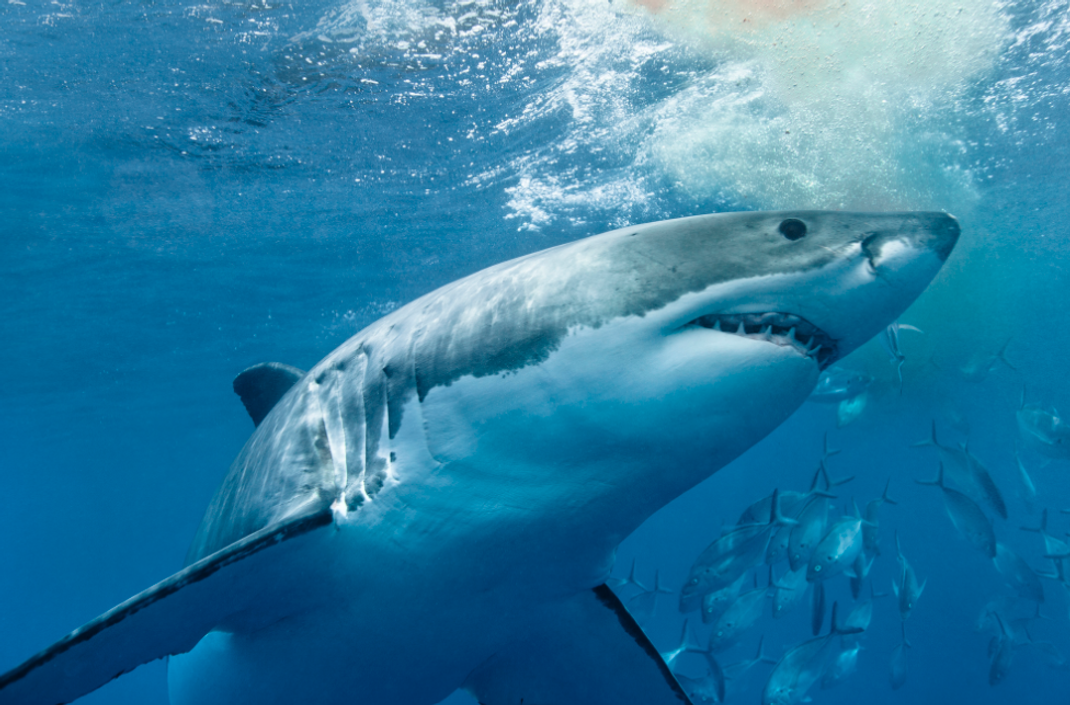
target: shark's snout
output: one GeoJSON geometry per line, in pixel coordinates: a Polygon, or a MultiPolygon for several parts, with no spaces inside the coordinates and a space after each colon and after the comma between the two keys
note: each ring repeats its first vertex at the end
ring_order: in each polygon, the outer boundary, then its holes
{"type": "Polygon", "coordinates": [[[956,218],[946,213],[932,214],[932,221],[927,230],[926,244],[937,254],[941,261],[945,261],[956,244],[960,234],[960,227],[956,218]]]}
{"type": "Polygon", "coordinates": [[[960,233],[959,224],[953,216],[945,213],[919,213],[901,222],[900,227],[873,232],[866,235],[861,244],[863,251],[875,269],[894,260],[906,249],[917,249],[931,251],[942,263],[946,260],[956,243],[960,233]]]}

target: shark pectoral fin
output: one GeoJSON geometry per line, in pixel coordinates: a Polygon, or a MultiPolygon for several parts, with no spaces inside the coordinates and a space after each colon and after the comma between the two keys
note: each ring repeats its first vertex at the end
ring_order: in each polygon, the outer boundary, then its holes
{"type": "Polygon", "coordinates": [[[306,373],[298,368],[275,362],[268,362],[255,365],[241,372],[233,381],[233,389],[239,397],[257,427],[283,395],[306,373]]]}
{"type": "Polygon", "coordinates": [[[328,509],[281,524],[267,527],[195,563],[87,623],[7,673],[0,674],[0,705],[54,705],[73,701],[141,665],[163,657],[190,651],[204,635],[244,609],[249,597],[274,577],[273,567],[282,551],[299,550],[304,542],[298,539],[332,522],[333,515],[328,509]]]}
{"type": "Polygon", "coordinates": [[[564,703],[582,703],[586,705],[692,705],[690,700],[652,644],[615,594],[603,584],[564,603],[556,610],[554,623],[540,624],[534,632],[521,635],[474,670],[462,686],[483,705],[500,705],[564,703]]]}

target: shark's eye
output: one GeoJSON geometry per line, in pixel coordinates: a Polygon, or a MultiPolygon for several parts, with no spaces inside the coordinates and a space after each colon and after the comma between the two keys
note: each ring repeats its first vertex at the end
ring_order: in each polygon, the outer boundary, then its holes
{"type": "Polygon", "coordinates": [[[803,221],[793,218],[789,218],[782,221],[779,226],[779,231],[783,236],[792,241],[798,240],[806,235],[807,231],[807,226],[803,221]]]}

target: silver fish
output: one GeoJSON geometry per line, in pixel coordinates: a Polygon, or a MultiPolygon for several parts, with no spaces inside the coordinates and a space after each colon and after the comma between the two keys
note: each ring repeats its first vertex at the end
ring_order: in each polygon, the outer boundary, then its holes
{"type": "Polygon", "coordinates": [[[854,508],[855,515],[842,518],[830,527],[823,538],[816,545],[811,555],[807,568],[807,582],[823,581],[844,572],[853,572],[856,559],[861,553],[863,548],[863,520],[856,504],[854,508]]]}
{"type": "Polygon", "coordinates": [[[845,369],[838,366],[832,366],[822,373],[814,390],[807,399],[811,402],[830,404],[837,404],[843,401],[852,399],[863,393],[873,381],[873,377],[865,373],[845,369]]]}
{"type": "Polygon", "coordinates": [[[751,668],[760,663],[775,664],[777,661],[766,655],[763,650],[764,637],[760,637],[755,657],[739,662],[725,666],[723,670],[724,676],[727,681],[737,680],[744,676],[751,668]]]}
{"type": "Polygon", "coordinates": [[[1061,671],[1070,670],[1070,663],[1060,649],[1057,648],[1053,643],[1045,641],[1033,641],[1029,643],[1039,654],[1045,665],[1052,669],[1061,671]]]}
{"type": "Polygon", "coordinates": [[[997,543],[994,561],[996,567],[1003,575],[1008,585],[1012,587],[1020,596],[1041,603],[1045,598],[1043,588],[1037,575],[1019,555],[1001,543],[997,543]]]}
{"type": "Polygon", "coordinates": [[[718,653],[735,644],[742,636],[748,630],[756,623],[763,613],[765,600],[768,596],[770,591],[765,587],[757,587],[740,595],[715,622],[710,634],[708,649],[709,653],[718,653]]]}
{"type": "Polygon", "coordinates": [[[1002,619],[998,613],[992,613],[999,627],[1000,633],[994,638],[994,648],[990,648],[990,657],[989,684],[994,686],[1003,681],[1010,667],[1013,657],[1015,645],[1002,619]]]}
{"type": "MultiPolygon", "coordinates": [[[[737,526],[756,525],[764,524],[769,518],[772,506],[772,494],[749,505],[740,516],[736,524],[737,526]]],[[[780,510],[784,516],[792,516],[792,512],[799,507],[800,503],[806,497],[806,493],[791,491],[779,492],[780,510]]]]}
{"type": "Polygon", "coordinates": [[[1001,493],[991,476],[991,474],[981,461],[969,452],[967,444],[963,444],[962,448],[967,460],[971,478],[974,485],[984,501],[1004,519],[1008,518],[1008,513],[1006,505],[1001,493]]]}
{"type": "Polygon", "coordinates": [[[829,689],[839,684],[856,671],[858,657],[861,647],[860,642],[854,641],[848,645],[843,646],[835,656],[821,679],[821,689],[829,689]]]}
{"type": "Polygon", "coordinates": [[[916,604],[924,589],[927,581],[923,582],[919,587],[915,572],[901,551],[901,546],[896,532],[895,537],[897,556],[899,567],[899,576],[897,581],[893,583],[893,590],[897,598],[901,619],[905,621],[916,604]]]}
{"type": "Polygon", "coordinates": [[[710,667],[703,678],[693,678],[680,674],[674,674],[675,678],[694,705],[713,705],[724,702],[725,696],[725,678],[723,673],[710,667]]]}
{"type": "Polygon", "coordinates": [[[863,527],[863,534],[864,548],[869,554],[880,555],[879,540],[879,508],[885,504],[895,505],[899,504],[889,496],[890,479],[889,477],[880,498],[869,501],[866,506],[863,527]]]}
{"type": "Polygon", "coordinates": [[[1010,342],[1010,337],[996,353],[981,353],[971,356],[960,369],[963,378],[968,382],[977,383],[983,381],[1002,364],[1012,370],[1018,370],[1006,357],[1006,349],[1010,342]]]}
{"type": "Polygon", "coordinates": [[[1070,554],[1070,545],[1063,541],[1051,535],[1047,531],[1048,510],[1044,509],[1039,527],[1035,528],[1022,526],[1021,530],[1039,533],[1043,539],[1045,547],[1044,551],[1046,556],[1058,564],[1062,559],[1055,556],[1070,554]]]}
{"type": "Polygon", "coordinates": [[[1025,391],[1023,387],[1020,406],[1016,413],[1019,436],[1023,445],[1045,456],[1060,459],[1070,459],[1070,424],[1065,423],[1056,410],[1048,409],[1036,404],[1025,404],[1025,391]]]}
{"type": "Polygon", "coordinates": [[[930,438],[911,444],[915,447],[933,446],[937,449],[940,462],[944,465],[946,475],[949,480],[963,488],[964,493],[976,501],[988,504],[1004,519],[1008,516],[1006,506],[1001,494],[984,465],[968,451],[965,445],[957,448],[940,444],[937,439],[935,421],[932,421],[930,438]]]}
{"type": "MultiPolygon", "coordinates": [[[[814,547],[824,534],[828,515],[828,500],[832,497],[826,493],[817,492],[816,487],[812,489],[812,496],[800,510],[796,518],[796,524],[791,530],[789,538],[788,557],[791,570],[797,570],[807,565],[814,547]]],[[[818,470],[819,475],[824,474],[828,486],[832,484],[828,478],[823,460],[818,470]]],[[[818,476],[815,476],[815,486],[818,476]]]]}
{"type": "Polygon", "coordinates": [[[873,611],[873,604],[872,600],[868,599],[856,604],[844,622],[845,628],[856,628],[862,631],[868,629],[872,619],[873,611]]]}
{"type": "MultiPolygon", "coordinates": [[[[766,550],[765,561],[767,565],[772,565],[789,558],[790,540],[793,526],[781,526],[774,531],[766,550]]],[[[812,488],[807,494],[792,493],[797,495],[790,514],[786,512],[785,516],[797,518],[796,514],[813,499],[818,496],[833,497],[826,493],[812,488]]],[[[784,506],[782,502],[782,512],[784,506]]]]}
{"type": "Polygon", "coordinates": [[[813,584],[811,596],[811,624],[812,632],[815,636],[820,633],[822,626],[826,607],[825,598],[824,582],[818,582],[813,584]]]}
{"type": "Polygon", "coordinates": [[[882,346],[889,355],[891,362],[897,366],[897,373],[900,391],[902,390],[903,384],[902,368],[906,360],[906,356],[902,353],[900,343],[900,332],[904,330],[908,330],[920,333],[925,333],[921,329],[895,321],[886,327],[882,335],[878,338],[882,346]]]}
{"type": "Polygon", "coordinates": [[[834,603],[832,610],[832,623],[829,633],[806,641],[788,650],[774,668],[763,690],[761,701],[762,705],[793,705],[803,700],[808,690],[826,671],[833,655],[836,651],[835,637],[859,632],[857,630],[839,627],[836,619],[837,607],[834,603]]]}
{"type": "Polygon", "coordinates": [[[944,468],[941,463],[937,479],[933,481],[916,480],[917,484],[936,486],[943,490],[945,508],[950,519],[960,535],[984,553],[988,558],[996,557],[996,537],[990,521],[977,504],[967,496],[946,486],[944,482],[944,468]]]}
{"type": "Polygon", "coordinates": [[[1019,454],[1016,449],[1015,457],[1018,472],[1017,476],[1019,481],[1020,495],[1027,509],[1030,514],[1034,513],[1036,503],[1037,491],[1032,479],[1019,454]]]}
{"type": "Polygon", "coordinates": [[[903,626],[902,641],[893,650],[890,662],[890,668],[889,681],[893,690],[897,690],[903,686],[906,682],[908,673],[908,663],[906,650],[910,645],[906,638],[905,629],[905,623],[903,626]]]}
{"type": "Polygon", "coordinates": [[[774,618],[780,618],[786,614],[804,598],[807,586],[806,577],[806,568],[804,567],[796,571],[788,571],[773,583],[774,587],[772,614],[774,618]]]}
{"type": "Polygon", "coordinates": [[[763,525],[741,527],[731,530],[708,546],[691,567],[687,581],[681,590],[680,611],[685,613],[700,608],[702,596],[728,586],[762,560],[772,531],[775,527],[793,524],[795,520],[783,517],[780,510],[778,493],[774,491],[769,522],[763,525]],[[743,531],[743,538],[736,536],[743,531]]]}
{"type": "Polygon", "coordinates": [[[735,600],[738,596],[746,576],[742,574],[734,583],[720,590],[704,595],[702,599],[702,620],[705,625],[715,622],[735,600]]]}
{"type": "Polygon", "coordinates": [[[876,557],[867,557],[863,550],[856,558],[853,568],[853,573],[847,573],[850,577],[850,587],[853,599],[857,600],[861,594],[863,583],[868,574],[876,557]]]}

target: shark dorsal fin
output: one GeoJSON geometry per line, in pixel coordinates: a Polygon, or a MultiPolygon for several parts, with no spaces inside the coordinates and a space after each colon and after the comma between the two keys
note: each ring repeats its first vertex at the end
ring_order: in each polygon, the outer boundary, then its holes
{"type": "Polygon", "coordinates": [[[253,421],[255,426],[259,426],[261,422],[284,394],[306,373],[302,370],[282,363],[269,362],[258,364],[248,368],[239,374],[233,381],[233,389],[239,397],[253,421]]]}

